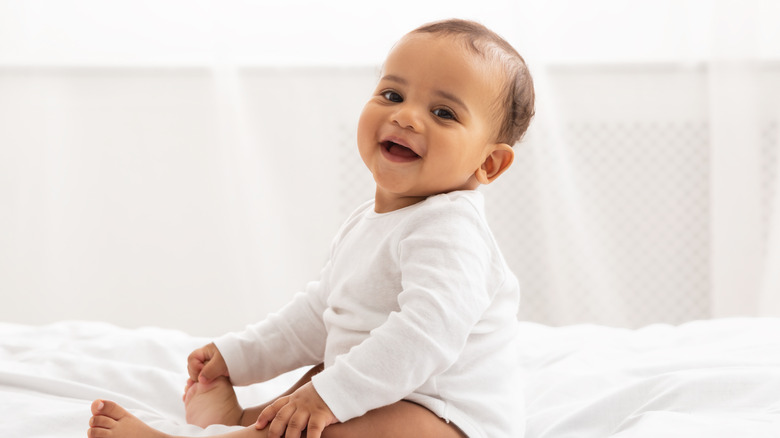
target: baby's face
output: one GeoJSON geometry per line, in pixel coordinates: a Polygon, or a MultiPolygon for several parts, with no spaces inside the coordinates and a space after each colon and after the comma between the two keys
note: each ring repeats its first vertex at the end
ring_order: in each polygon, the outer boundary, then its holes
{"type": "Polygon", "coordinates": [[[443,36],[427,34],[411,34],[403,38],[388,55],[380,81],[372,97],[366,104],[359,120],[358,133],[358,145],[361,157],[372,173],[377,184],[376,207],[377,212],[390,211],[413,204],[431,195],[464,189],[475,189],[479,184],[475,175],[490,151],[499,122],[495,118],[495,110],[502,79],[496,68],[469,51],[462,43],[443,36]]]}

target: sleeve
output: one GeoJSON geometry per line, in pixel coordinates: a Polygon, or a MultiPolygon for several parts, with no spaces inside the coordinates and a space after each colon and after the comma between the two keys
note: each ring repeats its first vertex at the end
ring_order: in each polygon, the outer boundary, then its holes
{"type": "Polygon", "coordinates": [[[363,415],[367,411],[399,401],[413,392],[432,377],[443,372],[457,360],[471,332],[489,305],[491,298],[486,279],[491,261],[490,251],[482,232],[481,218],[477,213],[465,214],[445,209],[412,224],[409,235],[402,237],[398,247],[398,255],[402,276],[402,291],[397,298],[401,309],[392,313],[382,325],[373,330],[368,338],[345,354],[336,358],[335,363],[312,379],[314,388],[341,422],[363,415]]]}
{"type": "Polygon", "coordinates": [[[225,335],[213,341],[226,361],[232,384],[241,386],[266,381],[288,371],[304,366],[317,364],[323,361],[327,332],[322,317],[326,304],[328,263],[323,271],[319,281],[309,283],[304,292],[297,293],[292,300],[278,312],[255,324],[246,327],[244,331],[225,335]]]}

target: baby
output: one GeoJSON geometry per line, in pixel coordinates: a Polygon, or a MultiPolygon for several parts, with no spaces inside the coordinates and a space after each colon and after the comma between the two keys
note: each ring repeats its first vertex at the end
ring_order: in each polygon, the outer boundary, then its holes
{"type": "MultiPolygon", "coordinates": [[[[223,435],[227,437],[499,437],[523,436],[522,400],[515,383],[518,366],[514,341],[519,297],[518,282],[506,264],[486,223],[479,186],[496,180],[514,161],[513,145],[522,138],[534,113],[533,83],[522,57],[504,40],[480,24],[458,19],[427,24],[405,35],[388,54],[377,88],[361,113],[357,137],[359,153],[376,181],[375,198],[353,212],[337,234],[319,281],[312,282],[281,311],[239,333],[228,334],[191,353],[188,359],[189,378],[184,397],[188,422],[202,426],[216,423],[248,426],[223,435]],[[232,386],[258,383],[303,366],[314,366],[286,393],[264,406],[241,409],[232,386]]],[[[169,437],[140,421],[114,402],[97,399],[93,404],[88,437],[169,437]]]]}

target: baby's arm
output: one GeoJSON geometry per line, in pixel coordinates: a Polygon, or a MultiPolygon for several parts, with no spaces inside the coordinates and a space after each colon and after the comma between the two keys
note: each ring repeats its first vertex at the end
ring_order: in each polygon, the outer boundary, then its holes
{"type": "Polygon", "coordinates": [[[325,345],[326,330],[322,317],[325,308],[324,285],[321,281],[309,283],[305,292],[297,293],[292,301],[276,313],[270,315],[258,323],[246,327],[244,331],[228,334],[218,338],[214,342],[226,364],[233,385],[240,386],[263,382],[286,372],[306,366],[312,366],[323,362],[325,345]]]}

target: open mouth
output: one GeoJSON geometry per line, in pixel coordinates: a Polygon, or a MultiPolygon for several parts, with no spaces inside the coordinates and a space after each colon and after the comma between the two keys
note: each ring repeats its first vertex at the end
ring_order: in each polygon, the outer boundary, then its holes
{"type": "Polygon", "coordinates": [[[420,156],[411,149],[407,147],[397,143],[390,141],[385,141],[381,143],[382,148],[392,157],[403,161],[412,160],[420,158],[420,156]]]}

